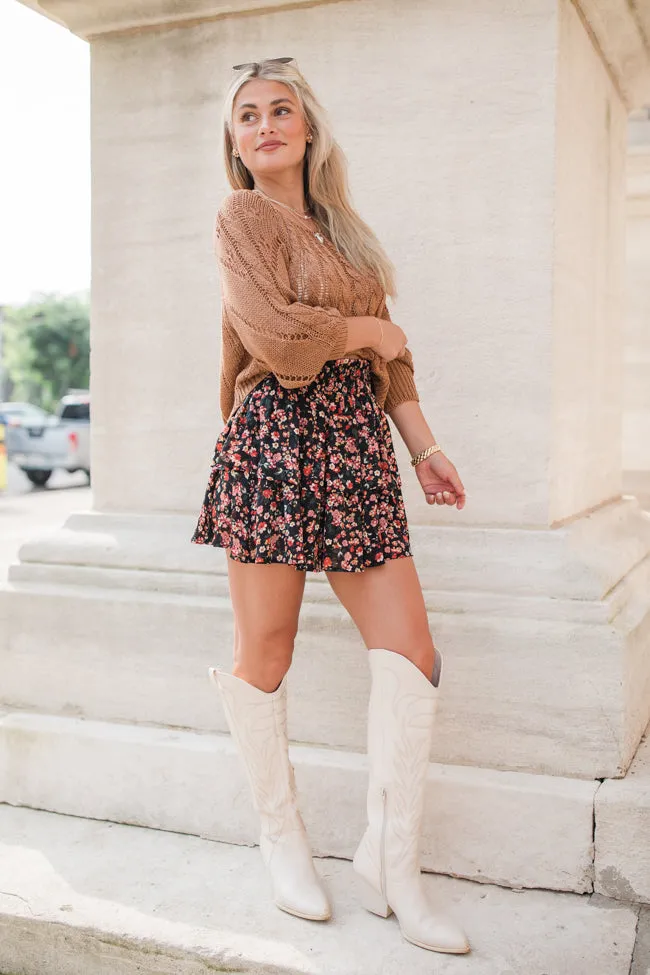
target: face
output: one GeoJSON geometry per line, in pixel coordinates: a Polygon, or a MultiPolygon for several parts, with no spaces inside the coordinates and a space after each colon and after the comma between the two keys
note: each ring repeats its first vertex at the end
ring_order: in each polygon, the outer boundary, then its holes
{"type": "Polygon", "coordinates": [[[305,152],[308,128],[297,99],[290,88],[281,82],[258,79],[253,79],[241,86],[234,103],[232,121],[234,147],[238,150],[242,161],[253,175],[276,173],[286,168],[301,167],[305,152]],[[266,142],[271,144],[264,148],[266,142]]]}

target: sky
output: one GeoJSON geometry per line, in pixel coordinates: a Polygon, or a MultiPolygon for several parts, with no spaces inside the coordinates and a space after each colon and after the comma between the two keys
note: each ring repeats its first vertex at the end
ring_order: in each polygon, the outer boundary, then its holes
{"type": "Polygon", "coordinates": [[[89,47],[84,41],[15,0],[0,0],[0,305],[22,304],[37,292],[71,293],[90,287],[90,130],[89,47]]]}

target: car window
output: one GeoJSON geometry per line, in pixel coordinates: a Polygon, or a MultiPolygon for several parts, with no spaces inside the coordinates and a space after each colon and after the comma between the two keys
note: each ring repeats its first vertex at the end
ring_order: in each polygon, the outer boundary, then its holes
{"type": "Polygon", "coordinates": [[[69,403],[62,407],[60,415],[62,419],[81,420],[90,420],[90,405],[87,403],[69,403]]]}

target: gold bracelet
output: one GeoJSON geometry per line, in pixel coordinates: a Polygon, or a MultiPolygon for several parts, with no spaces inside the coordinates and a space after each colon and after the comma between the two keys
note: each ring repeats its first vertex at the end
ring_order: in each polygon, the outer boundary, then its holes
{"type": "Polygon", "coordinates": [[[443,449],[438,443],[423,450],[413,457],[410,462],[413,467],[414,467],[430,456],[443,449]]]}
{"type": "Polygon", "coordinates": [[[381,334],[380,341],[375,351],[376,351],[378,355],[381,355],[380,351],[379,351],[383,343],[384,335],[383,324],[381,320],[377,319],[380,326],[380,330],[381,334]]]}

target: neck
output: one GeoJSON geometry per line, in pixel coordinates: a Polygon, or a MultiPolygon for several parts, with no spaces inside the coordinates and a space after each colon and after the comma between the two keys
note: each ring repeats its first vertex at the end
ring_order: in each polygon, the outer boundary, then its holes
{"type": "Polygon", "coordinates": [[[294,179],[288,180],[275,179],[267,177],[255,178],[254,187],[273,199],[290,207],[300,213],[304,213],[307,209],[303,187],[301,173],[299,182],[294,179]]]}

